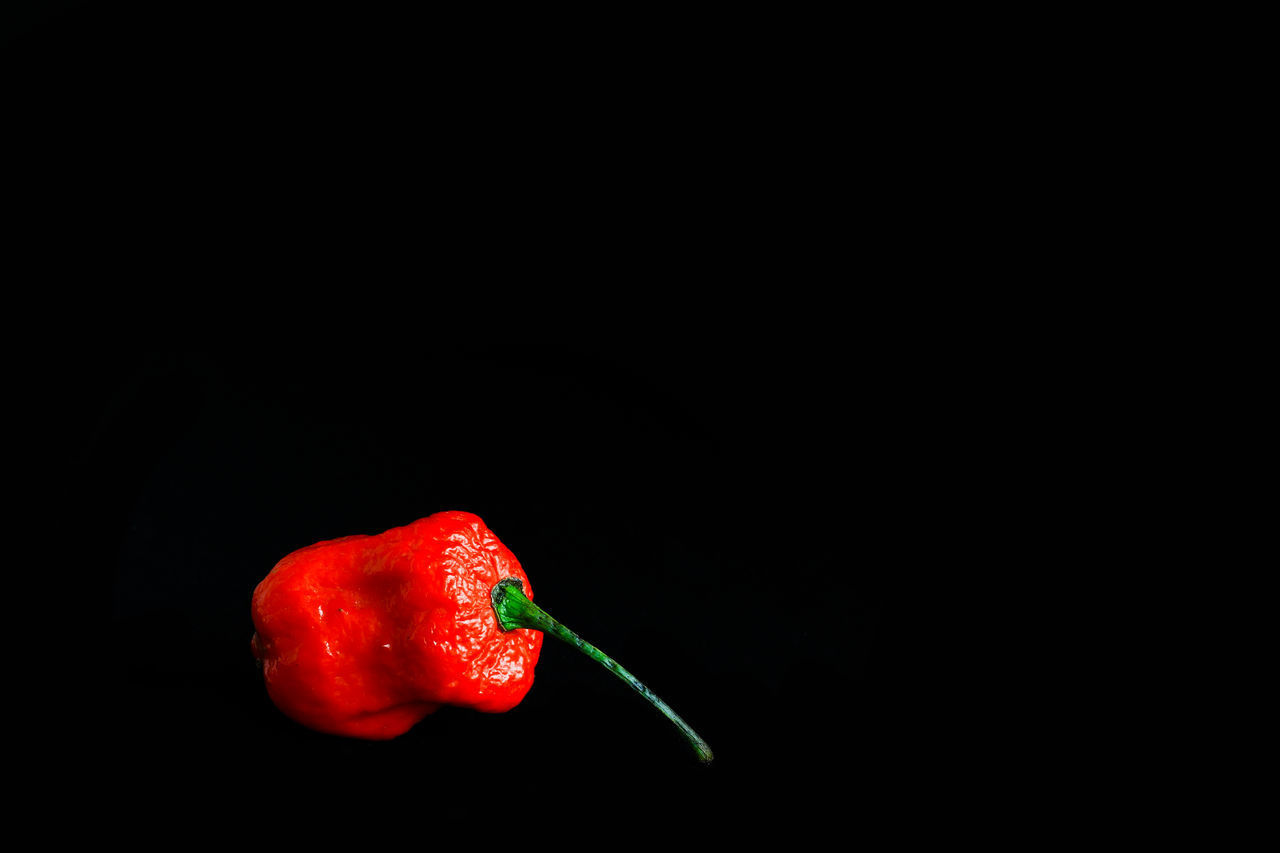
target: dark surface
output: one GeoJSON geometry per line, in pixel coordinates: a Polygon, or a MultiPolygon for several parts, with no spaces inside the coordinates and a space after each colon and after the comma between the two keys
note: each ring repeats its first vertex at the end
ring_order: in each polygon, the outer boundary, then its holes
{"type": "MultiPolygon", "coordinates": [[[[841,770],[846,792],[874,783],[897,725],[874,686],[876,626],[892,556],[871,523],[882,523],[825,441],[832,429],[790,426],[759,409],[786,404],[792,394],[832,394],[839,348],[782,353],[499,346],[398,351],[391,356],[260,355],[168,350],[99,358],[96,383],[83,398],[78,460],[95,557],[87,582],[101,600],[104,704],[95,712],[94,767],[111,775],[116,768],[164,799],[188,785],[225,795],[224,775],[279,778],[286,800],[320,781],[353,797],[371,796],[372,779],[409,799],[492,773],[576,778],[589,788],[676,782],[720,802],[777,788],[778,803],[808,789],[821,769],[841,770]],[[672,727],[603,670],[566,646],[546,644],[533,691],[516,710],[496,717],[447,708],[390,744],[349,741],[304,731],[272,708],[248,648],[251,590],[280,557],[301,545],[354,532],[374,533],[448,507],[478,512],[521,560],[544,607],[643,679],[706,738],[718,755],[712,768],[700,768],[672,727]],[[793,379],[819,365],[823,388],[793,379]]],[[[813,404],[788,405],[795,414],[843,417],[813,404]]],[[[819,799],[837,793],[819,784],[819,799]]]]}
{"type": "MultiPolygon", "coordinates": [[[[916,311],[877,295],[891,288],[868,254],[854,292],[841,294],[852,263],[835,220],[785,188],[806,185],[814,150],[786,160],[785,176],[742,180],[740,146],[648,132],[624,153],[593,118],[597,135],[557,162],[533,150],[546,133],[480,134],[481,169],[422,145],[430,137],[472,149],[458,118],[388,130],[398,113],[419,118],[440,103],[494,70],[475,55],[442,84],[433,64],[412,102],[367,83],[419,58],[412,30],[276,8],[251,22],[243,8],[125,6],[109,11],[72,5],[24,34],[8,57],[27,73],[33,132],[53,145],[27,173],[45,184],[22,222],[50,239],[43,269],[52,281],[85,283],[44,342],[49,429],[67,474],[52,511],[90,607],[74,653],[76,700],[59,705],[58,724],[74,748],[63,796],[105,807],[140,833],[160,833],[154,815],[187,817],[184,833],[236,835],[259,815],[269,833],[340,843],[366,825],[428,833],[512,808],[556,839],[616,816],[625,835],[669,839],[689,816],[683,840],[722,839],[729,830],[816,841],[831,821],[882,822],[913,807],[925,734],[902,665],[909,644],[886,604],[889,588],[932,547],[917,525],[925,467],[916,311]],[[606,672],[569,648],[548,642],[527,700],[504,716],[446,708],[392,743],[367,743],[309,733],[277,713],[249,653],[251,591],[282,555],[319,539],[380,531],[446,508],[477,512],[521,561],[544,608],[633,671],[707,739],[718,758],[704,769],[668,723],[606,672]],[[365,131],[382,144],[347,150],[365,131]]],[[[663,115],[686,131],[706,110],[673,101],[663,115]]],[[[561,59],[539,68],[600,82],[561,59]]],[[[886,244],[862,227],[858,245],[886,244]]]]}

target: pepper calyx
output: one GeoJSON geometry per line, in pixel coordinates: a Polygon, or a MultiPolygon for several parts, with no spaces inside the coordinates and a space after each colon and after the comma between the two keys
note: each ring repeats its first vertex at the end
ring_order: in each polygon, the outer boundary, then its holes
{"type": "Polygon", "coordinates": [[[529,603],[524,593],[522,581],[516,577],[507,577],[498,581],[491,589],[491,601],[501,631],[507,632],[526,626],[520,616],[522,611],[521,602],[529,603]]]}

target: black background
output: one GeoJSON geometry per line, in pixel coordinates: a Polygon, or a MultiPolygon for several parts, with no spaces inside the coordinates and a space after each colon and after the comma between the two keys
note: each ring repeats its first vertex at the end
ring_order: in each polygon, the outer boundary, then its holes
{"type": "MultiPolygon", "coordinates": [[[[917,671],[905,673],[906,632],[888,610],[888,592],[936,544],[920,532],[933,424],[918,413],[932,405],[919,305],[895,289],[904,262],[888,201],[866,220],[847,216],[848,185],[814,87],[790,88],[774,110],[729,118],[727,107],[769,96],[757,72],[698,53],[672,75],[668,48],[608,21],[580,54],[508,20],[395,25],[338,11],[133,5],[108,11],[69,3],[60,14],[35,15],[10,52],[32,154],[14,161],[36,186],[12,237],[36,237],[39,282],[64,303],[43,337],[47,430],[66,475],[54,516],[67,521],[58,535],[85,557],[74,584],[89,595],[77,675],[94,689],[59,708],[76,794],[154,833],[148,814],[184,817],[187,833],[236,833],[260,815],[272,832],[338,842],[368,828],[472,827],[507,809],[565,842],[583,826],[665,839],[692,817],[682,837],[714,839],[730,831],[815,839],[829,826],[909,815],[924,775],[917,671]],[[308,733],[272,708],[249,651],[249,595],[278,558],[318,539],[383,530],[447,508],[478,513],[523,563],[541,605],[643,679],[712,744],[717,761],[702,768],[671,726],[606,672],[567,647],[546,643],[528,699],[504,716],[444,708],[392,743],[367,743],[308,733]],[[600,62],[619,47],[631,61],[600,62]]],[[[725,31],[693,21],[676,33],[725,31]]]]}

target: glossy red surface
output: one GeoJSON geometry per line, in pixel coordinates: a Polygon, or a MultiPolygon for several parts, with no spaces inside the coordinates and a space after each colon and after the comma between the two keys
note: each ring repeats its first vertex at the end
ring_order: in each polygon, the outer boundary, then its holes
{"type": "Polygon", "coordinates": [[[358,535],[315,543],[283,557],[257,587],[252,597],[253,653],[260,659],[268,693],[277,707],[295,721],[318,731],[369,739],[388,739],[402,734],[442,705],[458,705],[486,712],[505,712],[519,703],[531,688],[544,634],[530,629],[501,632],[490,602],[490,590],[501,578],[518,577],[531,598],[533,592],[518,560],[475,514],[451,511],[436,514],[374,536],[358,535]]]}

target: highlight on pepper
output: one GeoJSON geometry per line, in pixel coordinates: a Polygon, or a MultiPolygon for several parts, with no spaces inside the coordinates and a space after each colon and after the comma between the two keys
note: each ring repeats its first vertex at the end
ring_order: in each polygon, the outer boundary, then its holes
{"type": "Polygon", "coordinates": [[[576,635],[532,602],[533,589],[520,563],[476,514],[448,510],[375,535],[355,535],[315,543],[283,557],[256,587],[252,597],[253,636],[250,649],[261,664],[268,695],[282,713],[304,726],[324,733],[375,740],[395,739],[445,704],[491,713],[506,712],[520,703],[531,687],[545,633],[578,648],[633,688],[678,728],[704,763],[712,760],[711,748],[672,709],[614,660],[576,635]]]}

